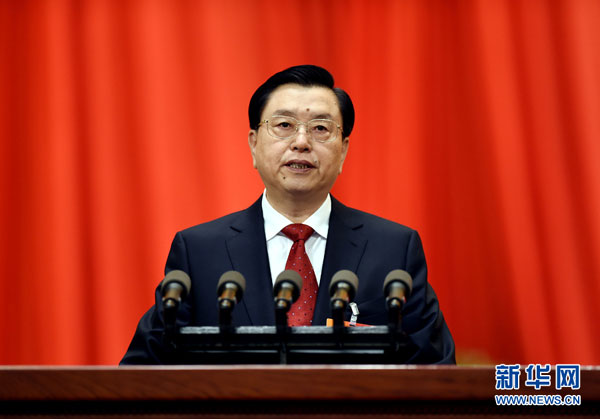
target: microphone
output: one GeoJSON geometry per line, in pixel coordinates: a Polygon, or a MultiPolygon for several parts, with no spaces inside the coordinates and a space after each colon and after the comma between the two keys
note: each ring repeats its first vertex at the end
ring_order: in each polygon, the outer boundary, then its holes
{"type": "Polygon", "coordinates": [[[173,332],[176,321],[176,317],[179,306],[182,300],[189,294],[191,287],[191,280],[186,272],[179,270],[172,270],[166,275],[161,284],[160,289],[162,300],[163,317],[165,328],[165,332],[166,336],[171,336],[173,332]]]}
{"type": "Polygon", "coordinates": [[[407,298],[412,293],[412,278],[408,272],[400,269],[390,271],[384,281],[383,290],[386,297],[386,302],[388,309],[399,307],[402,308],[407,298]]]}
{"type": "Polygon", "coordinates": [[[303,282],[301,276],[295,270],[285,270],[277,276],[274,286],[274,296],[276,315],[276,325],[279,327],[287,327],[287,313],[293,304],[299,297],[303,282]]]}
{"type": "Polygon", "coordinates": [[[334,322],[334,327],[343,327],[344,312],[347,306],[354,297],[355,296],[359,281],[357,276],[352,271],[346,270],[339,270],[332,278],[329,289],[331,309],[334,322]]]}
{"type": "Polygon", "coordinates": [[[222,274],[217,285],[217,290],[219,314],[219,322],[220,326],[227,326],[231,325],[231,313],[236,304],[240,302],[243,296],[245,290],[246,282],[242,274],[236,271],[228,271],[222,274]]]}
{"type": "Polygon", "coordinates": [[[164,310],[174,310],[176,311],[182,299],[184,299],[190,291],[191,287],[191,280],[186,272],[179,270],[171,270],[165,277],[161,284],[161,293],[163,306],[164,310]]]}
{"type": "Polygon", "coordinates": [[[408,272],[400,269],[390,271],[384,280],[383,291],[386,298],[386,303],[389,321],[388,322],[389,327],[398,330],[401,322],[401,310],[406,301],[406,298],[412,293],[412,278],[408,272]]]}

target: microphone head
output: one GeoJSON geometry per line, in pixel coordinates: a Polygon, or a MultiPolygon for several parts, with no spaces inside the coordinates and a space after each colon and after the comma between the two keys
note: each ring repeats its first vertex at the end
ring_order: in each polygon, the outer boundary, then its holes
{"type": "Polygon", "coordinates": [[[406,288],[406,297],[410,296],[412,291],[413,281],[411,275],[407,272],[403,270],[399,269],[395,269],[388,273],[384,281],[383,287],[384,295],[388,296],[388,289],[387,291],[388,286],[391,282],[398,281],[402,282],[406,288]]]}
{"type": "Polygon", "coordinates": [[[238,301],[241,300],[245,290],[246,283],[245,279],[242,274],[236,271],[231,270],[226,272],[222,274],[218,282],[217,289],[217,294],[219,297],[222,293],[226,283],[232,283],[237,286],[236,297],[238,301]]]}
{"type": "Polygon", "coordinates": [[[337,288],[340,283],[345,283],[349,285],[348,293],[351,301],[356,294],[357,289],[359,280],[356,274],[349,270],[341,270],[336,272],[332,278],[329,289],[330,296],[333,296],[337,288]]]}
{"type": "Polygon", "coordinates": [[[292,292],[292,302],[295,302],[298,298],[303,285],[303,281],[299,273],[293,270],[285,270],[277,276],[274,286],[274,294],[276,298],[284,282],[290,283],[293,285],[292,292]]]}
{"type": "Polygon", "coordinates": [[[168,272],[161,284],[161,294],[163,294],[167,286],[174,283],[178,283],[184,288],[181,294],[181,298],[185,298],[185,296],[189,294],[191,287],[191,280],[188,274],[181,270],[173,270],[168,272]]]}

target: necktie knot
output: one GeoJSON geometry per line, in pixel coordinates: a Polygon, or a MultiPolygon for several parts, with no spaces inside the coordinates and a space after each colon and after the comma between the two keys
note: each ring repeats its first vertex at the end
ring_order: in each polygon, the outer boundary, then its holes
{"type": "Polygon", "coordinates": [[[302,224],[290,224],[282,229],[282,232],[289,238],[295,242],[301,240],[305,241],[311,236],[314,231],[310,226],[302,224]]]}

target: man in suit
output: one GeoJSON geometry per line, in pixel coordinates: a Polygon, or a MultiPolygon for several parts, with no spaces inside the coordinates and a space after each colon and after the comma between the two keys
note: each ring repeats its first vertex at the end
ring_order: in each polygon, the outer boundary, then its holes
{"type": "MultiPolygon", "coordinates": [[[[283,269],[301,270],[303,287],[299,300],[291,309],[289,317],[291,325],[324,325],[330,315],[328,291],[332,276],[339,270],[347,269],[356,273],[360,281],[355,300],[360,311],[359,322],[372,325],[388,324],[382,287],[385,276],[393,269],[404,269],[413,277],[413,291],[403,309],[402,326],[415,348],[407,361],[411,363],[454,363],[454,343],[439,307],[435,293],[428,283],[425,257],[418,233],[407,227],[345,206],[330,195],[330,191],[343,166],[354,121],[354,109],[348,93],[334,86],[333,78],[324,68],[306,65],[293,67],[275,74],[256,90],[249,104],[250,130],[248,140],[254,165],[263,180],[265,191],[257,201],[247,209],[176,233],[167,262],[166,272],[177,269],[187,272],[192,280],[191,292],[180,308],[177,325],[218,325],[215,289],[222,273],[229,270],[239,271],[246,279],[246,289],[243,299],[233,310],[233,325],[274,325],[273,281],[283,269]]],[[[157,288],[156,303],[142,318],[122,364],[153,364],[163,362],[161,298],[157,288]]]]}

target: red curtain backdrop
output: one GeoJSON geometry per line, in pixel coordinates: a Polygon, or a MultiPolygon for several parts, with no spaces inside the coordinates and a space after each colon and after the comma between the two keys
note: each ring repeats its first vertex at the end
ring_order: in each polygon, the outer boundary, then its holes
{"type": "Polygon", "coordinates": [[[318,0],[110,1],[0,1],[0,364],[116,364],[124,353],[140,317],[151,305],[175,231],[249,206],[264,189],[252,165],[247,143],[247,105],[253,90],[272,73],[295,64],[313,63],[328,68],[354,99],[357,117],[345,168],[332,193],[345,203],[414,227],[422,235],[433,284],[456,343],[459,362],[600,364],[600,348],[597,335],[600,307],[600,2],[595,0],[533,1],[322,1],[318,0]]]}

